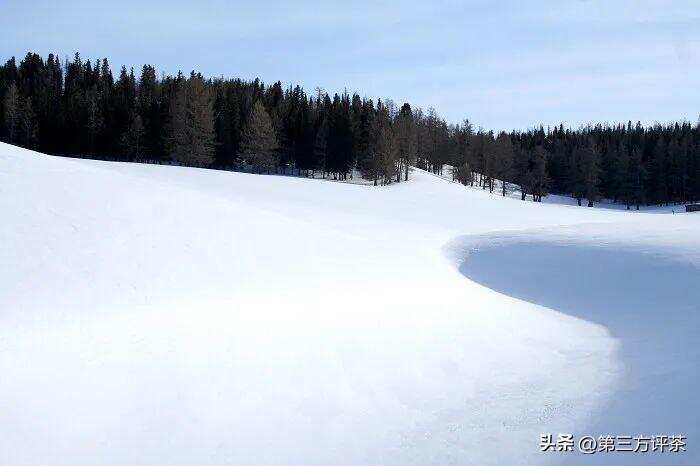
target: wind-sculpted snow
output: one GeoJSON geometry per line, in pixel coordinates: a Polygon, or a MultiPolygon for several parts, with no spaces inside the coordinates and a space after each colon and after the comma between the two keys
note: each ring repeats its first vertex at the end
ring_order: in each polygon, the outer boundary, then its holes
{"type": "MultiPolygon", "coordinates": [[[[625,238],[598,226],[584,226],[556,235],[527,232],[516,234],[463,239],[459,242],[464,258],[459,269],[466,277],[500,293],[605,326],[620,343],[617,356],[625,369],[612,398],[602,406],[594,423],[574,429],[575,436],[590,434],[603,435],[682,434],[691,439],[700,436],[700,398],[696,389],[700,384],[700,343],[700,262],[697,249],[668,248],[669,243],[680,246],[698,231],[667,229],[643,232],[625,238]],[[600,242],[601,236],[613,241],[600,242]]],[[[681,456],[628,454],[603,454],[566,458],[566,464],[696,464],[699,457],[693,450],[681,456]]]]}
{"type": "MultiPolygon", "coordinates": [[[[130,465],[460,465],[545,464],[558,459],[538,452],[539,433],[631,427],[617,421],[628,409],[619,402],[625,390],[642,385],[646,373],[628,362],[626,339],[617,326],[576,309],[559,309],[555,301],[524,300],[510,289],[483,286],[463,276],[444,251],[461,260],[469,247],[463,238],[528,230],[527,242],[541,235],[584,235],[594,244],[648,237],[649,252],[697,261],[699,223],[692,216],[635,214],[523,202],[463,188],[415,170],[411,182],[376,188],[207,170],[55,158],[0,144],[0,436],[0,464],[31,466],[130,465]]],[[[667,282],[677,273],[693,278],[690,269],[667,269],[665,301],[679,303],[678,287],[667,282]]],[[[673,365],[661,394],[668,395],[675,383],[695,383],[673,365]]],[[[510,274],[506,256],[493,263],[485,254],[483,270],[510,274]]],[[[697,343],[688,342],[686,364],[697,363],[697,343]]],[[[647,402],[666,402],[651,391],[647,402]]],[[[668,317],[683,318],[679,307],[668,317]]],[[[638,425],[638,430],[669,427],[638,425]]],[[[656,304],[641,308],[648,315],[656,304]]],[[[585,285],[576,296],[583,302],[585,285]]]]}

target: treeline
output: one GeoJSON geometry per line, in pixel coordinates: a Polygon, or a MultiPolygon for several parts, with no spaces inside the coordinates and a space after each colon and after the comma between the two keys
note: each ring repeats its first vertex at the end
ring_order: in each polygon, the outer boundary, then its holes
{"type": "Polygon", "coordinates": [[[248,82],[238,79],[206,79],[197,73],[157,77],[154,66],[144,65],[138,75],[123,66],[116,80],[106,59],[83,61],[79,55],[62,63],[52,53],[46,60],[30,52],[19,64],[13,57],[0,68],[1,123],[0,136],[3,141],[52,154],[123,161],[176,162],[183,165],[218,168],[247,168],[268,173],[281,171],[311,176],[318,173],[338,179],[346,179],[355,172],[379,185],[408,179],[409,166],[416,158],[418,127],[438,120],[424,117],[419,109],[415,114],[407,103],[397,110],[393,102],[372,101],[355,94],[330,95],[320,90],[310,97],[300,86],[283,88],[280,81],[268,87],[258,80],[248,82]]]}
{"type": "Polygon", "coordinates": [[[432,108],[425,112],[406,103],[399,108],[391,100],[377,101],[345,93],[331,96],[319,89],[309,96],[300,86],[283,88],[280,82],[267,86],[258,80],[206,79],[197,73],[158,77],[154,66],[144,65],[138,75],[122,67],[116,80],[106,59],[83,61],[79,55],[62,63],[52,54],[46,60],[30,52],[18,65],[14,57],[0,67],[0,133],[1,140],[52,154],[127,161],[172,162],[190,166],[291,173],[346,179],[355,172],[379,185],[408,179],[410,164],[440,174],[446,164],[452,166],[454,179],[493,191],[497,187],[504,194],[517,185],[524,201],[528,196],[537,202],[549,193],[569,194],[590,206],[602,197],[634,206],[685,202],[700,199],[700,126],[686,123],[645,127],[640,124],[590,126],[576,130],[559,128],[497,133],[476,129],[468,122],[450,126],[432,108]]]}
{"type": "Polygon", "coordinates": [[[577,199],[580,206],[584,200],[589,207],[602,197],[625,204],[628,208],[641,205],[681,203],[700,199],[700,124],[681,123],[644,127],[640,123],[612,126],[602,124],[571,130],[561,126],[546,130],[541,127],[537,130],[494,133],[480,130],[475,132],[468,121],[452,128],[445,144],[449,146],[435,164],[445,163],[455,166],[454,177],[465,184],[478,184],[485,189],[494,190],[494,180],[504,180],[500,188],[504,196],[510,187],[517,186],[524,201],[528,194],[537,202],[550,192],[569,195],[577,199]]]}

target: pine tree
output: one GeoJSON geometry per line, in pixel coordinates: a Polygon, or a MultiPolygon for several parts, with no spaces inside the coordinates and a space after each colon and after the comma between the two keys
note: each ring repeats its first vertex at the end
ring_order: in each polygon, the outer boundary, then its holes
{"type": "Polygon", "coordinates": [[[353,142],[353,134],[351,126],[349,97],[346,93],[341,96],[335,94],[330,113],[327,143],[327,163],[326,170],[333,174],[334,178],[346,179],[348,173],[353,164],[352,158],[354,153],[353,142]]]}
{"type": "Polygon", "coordinates": [[[605,151],[602,155],[600,183],[601,187],[601,194],[606,197],[615,201],[622,199],[623,193],[623,187],[625,175],[625,156],[622,156],[623,144],[609,143],[605,151]]]}
{"type": "Polygon", "coordinates": [[[121,139],[122,145],[130,161],[137,160],[142,160],[144,156],[144,141],[145,131],[141,117],[138,113],[133,112],[131,117],[129,126],[126,132],[123,134],[121,139]]]}
{"type": "Polygon", "coordinates": [[[358,138],[356,152],[357,161],[356,164],[363,178],[375,180],[376,170],[375,162],[372,151],[375,125],[374,121],[375,117],[374,105],[372,100],[365,100],[362,104],[358,133],[358,138]]]}
{"type": "Polygon", "coordinates": [[[455,149],[454,160],[450,163],[453,167],[453,179],[457,180],[464,184],[473,184],[473,172],[471,168],[472,164],[471,149],[473,134],[472,126],[469,120],[465,120],[462,125],[456,128],[454,135],[456,139],[455,144],[455,149]]]}
{"type": "Polygon", "coordinates": [[[598,200],[599,192],[598,186],[599,182],[600,166],[600,154],[595,145],[591,144],[588,151],[588,155],[584,169],[584,174],[585,196],[588,201],[588,207],[593,207],[594,202],[598,200]]]}
{"type": "Polygon", "coordinates": [[[586,198],[588,201],[588,206],[592,207],[598,196],[599,168],[599,156],[597,151],[593,145],[587,144],[574,150],[574,162],[572,166],[574,171],[572,176],[573,184],[573,190],[572,195],[577,199],[579,207],[582,203],[582,199],[586,198]]]}
{"type": "Polygon", "coordinates": [[[669,190],[669,199],[675,202],[683,202],[686,200],[687,180],[687,149],[688,145],[687,141],[681,141],[674,139],[668,144],[668,152],[667,175],[669,190]]]}
{"type": "Polygon", "coordinates": [[[389,105],[385,105],[380,102],[378,104],[376,117],[374,121],[375,126],[374,131],[372,153],[374,160],[373,165],[375,169],[374,177],[375,183],[380,177],[384,185],[389,184],[395,177],[400,176],[399,169],[399,163],[400,149],[398,135],[396,129],[393,124],[392,113],[393,103],[389,101],[389,105]]]}
{"type": "Polygon", "coordinates": [[[472,185],[473,174],[469,162],[465,160],[462,164],[455,168],[454,179],[464,185],[472,185]]]}
{"type": "Polygon", "coordinates": [[[513,153],[513,146],[510,137],[507,133],[500,133],[495,141],[494,154],[494,175],[502,181],[502,196],[506,196],[508,187],[508,183],[512,176],[514,151],[513,153]]]}
{"type": "Polygon", "coordinates": [[[38,146],[43,152],[50,153],[58,153],[63,142],[61,114],[63,87],[63,73],[60,62],[53,54],[49,54],[43,74],[43,80],[45,83],[45,98],[42,105],[40,102],[40,109],[38,117],[38,125],[41,129],[38,146]]]}
{"type": "Polygon", "coordinates": [[[201,77],[193,74],[187,81],[182,81],[178,86],[170,107],[169,138],[169,147],[172,158],[180,164],[205,167],[212,164],[214,160],[214,147],[215,143],[213,105],[209,90],[201,77]]]}
{"type": "Polygon", "coordinates": [[[391,125],[387,124],[380,128],[374,152],[376,159],[376,163],[378,167],[379,175],[382,179],[382,184],[389,184],[396,175],[401,176],[398,168],[399,154],[399,145],[397,136],[395,130],[391,125]]]}
{"type": "Polygon", "coordinates": [[[111,152],[119,153],[121,149],[121,137],[128,129],[130,123],[131,115],[135,108],[136,102],[136,85],[132,69],[130,73],[123,65],[120,72],[119,78],[115,84],[113,92],[109,99],[111,110],[111,114],[109,120],[109,126],[105,128],[111,147],[106,148],[111,152]]]}
{"type": "Polygon", "coordinates": [[[314,163],[312,166],[312,171],[321,170],[325,170],[327,155],[328,121],[327,123],[327,118],[324,117],[321,122],[315,137],[313,150],[314,156],[314,163]]]}
{"type": "Polygon", "coordinates": [[[16,85],[13,81],[8,90],[6,91],[3,104],[4,110],[5,127],[7,134],[7,141],[11,144],[17,143],[18,132],[20,131],[21,119],[21,106],[19,92],[16,85]]]}
{"type": "Polygon", "coordinates": [[[663,138],[659,138],[653,151],[649,170],[652,184],[650,194],[653,201],[659,205],[667,202],[668,198],[667,173],[667,160],[668,148],[663,138]]]}
{"type": "Polygon", "coordinates": [[[644,187],[647,174],[643,164],[642,154],[640,149],[634,149],[631,153],[628,159],[628,176],[630,180],[631,190],[631,198],[635,205],[637,210],[639,210],[640,206],[645,200],[644,187]]]}
{"type": "MultiPolygon", "coordinates": [[[[408,181],[409,169],[410,165],[415,163],[417,151],[417,142],[414,118],[410,104],[404,102],[396,120],[396,130],[398,142],[399,159],[404,171],[404,180],[408,181]]],[[[399,175],[397,178],[397,182],[401,180],[401,170],[399,170],[399,175]]]]}
{"type": "Polygon", "coordinates": [[[139,79],[137,91],[137,106],[136,111],[141,120],[144,130],[144,137],[143,146],[141,152],[150,159],[158,161],[162,158],[163,144],[162,136],[163,128],[163,120],[160,108],[161,102],[161,89],[156,76],[156,72],[154,67],[150,65],[144,65],[139,79]]]}
{"type": "Polygon", "coordinates": [[[214,107],[216,138],[218,143],[216,149],[216,167],[229,167],[233,165],[235,160],[236,152],[234,148],[234,122],[238,113],[228,98],[226,87],[224,83],[218,82],[215,85],[215,92],[214,107]]]}
{"type": "Polygon", "coordinates": [[[257,170],[266,170],[268,173],[277,166],[277,150],[279,146],[277,136],[271,120],[261,101],[257,100],[255,103],[246,123],[241,146],[240,158],[250,164],[257,170]]]}
{"type": "Polygon", "coordinates": [[[530,151],[520,146],[516,146],[514,149],[514,164],[513,162],[514,182],[519,186],[521,193],[521,200],[526,200],[527,194],[531,194],[532,180],[532,175],[530,165],[531,158],[530,151]]]}
{"type": "Polygon", "coordinates": [[[99,99],[96,87],[94,85],[86,94],[87,127],[89,142],[89,154],[95,154],[97,141],[104,126],[104,121],[99,103],[99,99]]]}
{"type": "Polygon", "coordinates": [[[37,119],[32,106],[31,98],[25,98],[22,107],[20,125],[21,126],[22,140],[24,147],[32,149],[36,148],[38,137],[38,126],[37,119]]]}
{"type": "Polygon", "coordinates": [[[498,166],[499,164],[497,152],[497,148],[492,131],[484,134],[483,133],[480,141],[481,145],[481,159],[482,173],[485,179],[484,189],[487,185],[490,193],[494,191],[494,181],[498,175],[498,166]]]}
{"type": "Polygon", "coordinates": [[[600,195],[628,204],[682,202],[700,197],[700,126],[683,123],[645,127],[631,122],[614,126],[600,124],[571,131],[561,126],[497,135],[483,130],[473,135],[470,124],[450,126],[432,108],[425,112],[406,103],[397,111],[390,100],[375,107],[370,100],[345,93],[331,98],[321,90],[310,100],[299,86],[283,89],[279,82],[267,87],[258,80],[222,79],[204,81],[200,75],[157,78],[154,67],[144,65],[137,87],[134,75],[124,67],[115,82],[106,59],[83,61],[77,52],[73,61],[65,60],[65,73],[57,58],[50,54],[45,62],[36,53],[27,53],[18,66],[13,57],[0,67],[0,136],[3,140],[60,155],[116,158],[122,160],[164,159],[171,148],[173,157],[185,165],[211,165],[212,147],[216,147],[216,167],[235,167],[235,154],[241,153],[245,122],[257,101],[263,102],[278,141],[280,161],[273,164],[305,170],[323,169],[343,179],[357,167],[365,178],[382,181],[406,179],[406,171],[411,163],[439,174],[446,163],[454,167],[454,177],[472,184],[476,173],[481,187],[494,190],[494,179],[520,184],[523,198],[530,193],[536,201],[547,192],[570,193],[591,204],[600,195]],[[509,138],[514,155],[512,175],[508,175],[507,142],[509,138]],[[392,164],[393,154],[393,139],[398,147],[398,159],[392,164]],[[215,112],[206,104],[216,94],[215,112]],[[197,86],[207,99],[195,99],[197,86]],[[377,125],[376,118],[388,120],[388,124],[377,125]]]}
{"type": "Polygon", "coordinates": [[[546,152],[543,146],[537,146],[532,154],[529,178],[531,183],[531,192],[533,196],[533,201],[540,202],[542,201],[542,197],[548,194],[549,181],[546,170],[546,152]]]}

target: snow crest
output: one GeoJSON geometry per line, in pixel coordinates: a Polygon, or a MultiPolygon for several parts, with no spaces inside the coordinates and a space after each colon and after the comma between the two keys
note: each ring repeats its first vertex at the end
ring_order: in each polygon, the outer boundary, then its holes
{"type": "MultiPolygon", "coordinates": [[[[653,229],[648,250],[698,255],[696,217],[637,214],[528,203],[468,190],[415,170],[411,182],[380,188],[184,168],[101,162],[50,157],[2,144],[0,148],[0,264],[0,454],[3,464],[42,465],[280,465],[541,464],[552,459],[538,452],[539,434],[606,424],[609,404],[629,380],[625,359],[625,337],[604,321],[558,308],[558,303],[503,287],[503,283],[472,274],[470,263],[484,273],[512,275],[511,257],[473,254],[461,267],[440,252],[445,243],[457,258],[467,245],[463,238],[528,231],[533,238],[544,232],[569,235],[585,225],[599,225],[581,235],[628,238],[653,229]],[[661,218],[667,219],[663,230],[653,230],[661,218]],[[680,232],[672,237],[662,235],[671,227],[680,232]]],[[[522,255],[521,273],[536,269],[539,251],[522,255]]],[[[556,271],[576,264],[568,258],[556,271]]]]}

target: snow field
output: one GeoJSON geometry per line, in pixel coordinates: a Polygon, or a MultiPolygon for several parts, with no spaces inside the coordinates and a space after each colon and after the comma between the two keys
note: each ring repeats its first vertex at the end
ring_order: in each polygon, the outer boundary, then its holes
{"type": "MultiPolygon", "coordinates": [[[[538,434],[605,425],[605,411],[628,381],[624,335],[612,335],[605,322],[591,318],[584,304],[569,316],[557,301],[540,300],[480,277],[473,282],[462,274],[474,245],[495,235],[517,235],[526,239],[563,235],[569,244],[590,241],[623,243],[646,236],[648,250],[692,260],[700,255],[695,217],[650,215],[521,202],[463,188],[415,170],[413,181],[382,188],[185,168],[112,163],[55,158],[1,144],[0,149],[0,262],[7,265],[0,270],[0,373],[10,375],[0,379],[0,456],[6,464],[38,465],[317,464],[541,464],[558,459],[537,452],[538,434]],[[678,233],[666,236],[663,227],[678,233]]],[[[511,253],[492,260],[486,252],[479,268],[488,274],[511,268],[511,253]]],[[[575,258],[556,266],[561,275],[576,267],[575,258]]],[[[526,266],[539,256],[524,256],[526,266]]]]}

